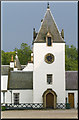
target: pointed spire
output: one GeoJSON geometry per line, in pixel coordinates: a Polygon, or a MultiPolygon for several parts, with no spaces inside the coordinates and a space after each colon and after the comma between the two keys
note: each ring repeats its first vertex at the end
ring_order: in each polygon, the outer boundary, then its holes
{"type": "Polygon", "coordinates": [[[22,68],[17,55],[17,51],[16,50],[15,62],[15,68],[17,68],[19,70],[23,69],[22,68]]]}
{"type": "Polygon", "coordinates": [[[63,40],[60,34],[57,26],[55,22],[54,17],[53,17],[49,7],[49,2],[47,5],[47,9],[44,17],[43,22],[40,28],[37,36],[33,43],[40,43],[38,42],[42,43],[46,42],[46,36],[48,32],[51,34],[51,38],[52,38],[54,43],[65,43],[64,38],[63,40]]]}
{"type": "Polygon", "coordinates": [[[50,9],[49,2],[47,4],[47,9],[50,9]]]}
{"type": "Polygon", "coordinates": [[[17,54],[17,50],[16,52],[16,54],[15,58],[18,58],[17,54]]]}
{"type": "Polygon", "coordinates": [[[16,68],[16,61],[15,59],[14,67],[16,68]]]}
{"type": "Polygon", "coordinates": [[[16,53],[14,65],[15,69],[17,67],[16,64],[16,58],[18,58],[17,54],[17,50],[16,53]]]}

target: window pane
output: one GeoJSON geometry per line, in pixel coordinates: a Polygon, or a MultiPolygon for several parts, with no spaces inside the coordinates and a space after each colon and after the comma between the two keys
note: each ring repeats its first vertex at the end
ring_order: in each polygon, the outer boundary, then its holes
{"type": "Polygon", "coordinates": [[[48,37],[48,46],[51,46],[51,37],[48,37]]]}
{"type": "Polygon", "coordinates": [[[14,104],[19,104],[19,93],[14,93],[14,104]]]}
{"type": "Polygon", "coordinates": [[[3,103],[5,103],[5,92],[3,92],[3,103]]]}
{"type": "Polygon", "coordinates": [[[48,74],[47,77],[47,83],[50,84],[52,83],[52,74],[48,74]]]}

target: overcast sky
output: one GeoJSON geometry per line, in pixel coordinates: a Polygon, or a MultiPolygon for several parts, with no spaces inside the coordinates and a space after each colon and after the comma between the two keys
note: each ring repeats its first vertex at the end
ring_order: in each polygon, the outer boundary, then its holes
{"type": "MultiPolygon", "coordinates": [[[[31,46],[32,46],[33,34],[33,28],[36,28],[37,33],[38,32],[41,24],[41,19],[43,19],[47,8],[47,2],[21,2],[17,1],[19,2],[1,2],[1,49],[5,51],[5,52],[9,51],[13,51],[15,47],[20,48],[21,43],[26,43],[31,46]]],[[[66,42],[66,44],[70,46],[72,43],[76,48],[77,46],[78,40],[77,35],[78,37],[77,29],[78,31],[77,25],[78,27],[77,19],[78,21],[77,14],[78,16],[77,9],[77,2],[59,2],[55,1],[57,2],[49,2],[50,6],[50,9],[52,13],[56,23],[58,27],[60,32],[61,32],[62,28],[64,29],[64,38],[66,42]]]]}

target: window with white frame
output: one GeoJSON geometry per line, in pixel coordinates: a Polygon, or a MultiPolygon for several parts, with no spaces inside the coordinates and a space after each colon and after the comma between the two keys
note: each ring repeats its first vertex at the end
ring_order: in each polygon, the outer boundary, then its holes
{"type": "Polygon", "coordinates": [[[19,104],[19,93],[14,93],[14,104],[19,104]]]}

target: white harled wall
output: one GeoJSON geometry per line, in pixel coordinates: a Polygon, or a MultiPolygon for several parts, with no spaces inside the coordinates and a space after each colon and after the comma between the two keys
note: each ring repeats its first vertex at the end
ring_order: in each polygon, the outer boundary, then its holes
{"type": "Polygon", "coordinates": [[[34,55],[34,65],[33,80],[33,102],[35,102],[42,103],[43,101],[42,96],[45,90],[46,92],[47,88],[52,88],[52,90],[54,90],[56,92],[57,96],[57,103],[65,103],[65,43],[54,43],[53,42],[52,47],[49,47],[45,44],[47,43],[34,43],[33,51],[34,55]],[[44,60],[44,58],[47,53],[52,53],[55,57],[55,61],[51,64],[47,64],[44,60]],[[53,74],[53,80],[52,85],[49,85],[47,84],[47,80],[46,75],[48,74],[53,74]]]}
{"type": "Polygon", "coordinates": [[[33,71],[33,63],[28,63],[24,69],[21,71],[33,71]]]}
{"type": "Polygon", "coordinates": [[[1,92],[3,90],[7,90],[8,77],[8,75],[1,75],[1,92]]]}
{"type": "MultiPolygon", "coordinates": [[[[33,90],[12,90],[12,103],[14,103],[14,97],[13,93],[19,93],[19,103],[32,103],[33,101],[33,90]]],[[[5,103],[11,103],[11,93],[9,89],[5,94],[5,103]]]]}
{"type": "Polygon", "coordinates": [[[3,92],[2,91],[7,91],[8,78],[8,75],[1,75],[1,99],[1,103],[3,103],[3,92]]]}

